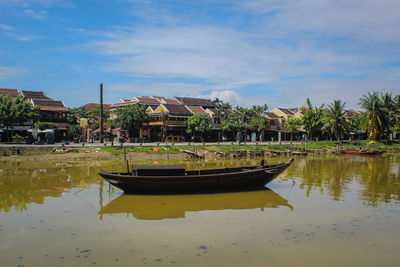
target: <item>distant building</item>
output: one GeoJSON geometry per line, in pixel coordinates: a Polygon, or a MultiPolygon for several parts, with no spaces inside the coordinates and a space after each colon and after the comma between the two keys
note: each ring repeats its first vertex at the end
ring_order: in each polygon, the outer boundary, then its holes
{"type": "Polygon", "coordinates": [[[138,96],[131,99],[122,99],[117,103],[111,105],[110,110],[112,119],[116,119],[118,109],[131,105],[142,105],[146,107],[146,111],[149,115],[151,119],[149,125],[152,129],[142,129],[140,133],[146,133],[148,138],[152,140],[160,140],[164,138],[175,140],[182,138],[178,138],[186,135],[186,119],[195,114],[200,114],[211,115],[210,112],[206,112],[206,109],[215,107],[214,103],[208,99],[181,97],[176,97],[170,98],[158,96],[138,96]]]}
{"type": "MultiPolygon", "coordinates": [[[[271,112],[265,112],[266,116],[269,120],[269,125],[266,130],[269,132],[270,137],[274,137],[274,140],[286,140],[289,133],[285,128],[285,122],[290,118],[296,118],[300,119],[303,116],[301,108],[287,108],[280,107],[272,109],[271,112]]],[[[303,129],[299,128],[297,132],[294,133],[295,138],[299,138],[299,135],[305,132],[303,129]]]]}
{"type": "Polygon", "coordinates": [[[15,97],[19,95],[19,93],[17,89],[10,89],[0,88],[0,95],[9,95],[13,97],[15,97]]]}
{"type": "Polygon", "coordinates": [[[187,107],[183,105],[169,104],[160,104],[152,113],[148,113],[151,119],[149,126],[151,126],[152,140],[165,140],[180,141],[181,137],[186,136],[186,122],[189,117],[193,115],[193,114],[187,107]]]}
{"type": "Polygon", "coordinates": [[[63,101],[53,99],[49,97],[42,91],[27,91],[23,90],[22,95],[26,97],[27,100],[31,102],[33,106],[39,106],[39,122],[44,122],[48,123],[54,127],[55,131],[55,137],[57,141],[61,140],[66,138],[67,133],[67,129],[71,126],[68,120],[69,114],[72,114],[72,110],[68,108],[64,105],[63,101]]]}

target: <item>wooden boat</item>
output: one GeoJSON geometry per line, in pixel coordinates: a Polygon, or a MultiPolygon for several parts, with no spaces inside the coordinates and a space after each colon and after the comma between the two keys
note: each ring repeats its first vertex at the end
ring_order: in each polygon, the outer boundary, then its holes
{"type": "Polygon", "coordinates": [[[121,189],[126,193],[138,193],[142,192],[147,193],[190,193],[211,190],[223,190],[242,189],[250,187],[262,186],[270,182],[287,168],[293,161],[293,157],[288,162],[271,165],[265,165],[262,159],[260,166],[241,167],[217,169],[197,170],[186,171],[182,166],[176,165],[137,165],[132,167],[132,172],[120,173],[115,173],[99,172],[99,175],[111,184],[121,189]]]}
{"type": "Polygon", "coordinates": [[[353,149],[345,149],[341,151],[345,154],[362,155],[380,155],[384,153],[386,151],[380,150],[371,150],[353,149]]]}

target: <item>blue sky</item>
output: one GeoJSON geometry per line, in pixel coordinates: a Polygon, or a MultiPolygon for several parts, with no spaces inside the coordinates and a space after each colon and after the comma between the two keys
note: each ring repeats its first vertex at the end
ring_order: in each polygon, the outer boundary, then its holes
{"type": "Polygon", "coordinates": [[[348,108],[358,108],[357,104],[359,97],[371,91],[391,92],[395,95],[400,94],[400,0],[348,0],[344,1],[318,0],[248,0],[244,1],[206,0],[198,1],[78,0],[0,0],[0,88],[12,88],[24,90],[43,90],[51,97],[62,100],[68,107],[77,107],[90,102],[98,102],[100,82],[104,84],[105,103],[115,103],[121,98],[125,99],[140,95],[216,97],[240,106],[246,106],[267,103],[271,109],[278,106],[293,107],[304,105],[308,96],[314,104],[328,104],[335,99],[346,101],[348,108]]]}

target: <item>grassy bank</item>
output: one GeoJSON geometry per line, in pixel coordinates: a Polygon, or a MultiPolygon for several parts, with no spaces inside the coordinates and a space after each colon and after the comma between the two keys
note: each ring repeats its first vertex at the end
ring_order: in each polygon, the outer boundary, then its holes
{"type": "Polygon", "coordinates": [[[232,144],[233,143],[215,144],[201,144],[185,146],[179,145],[129,146],[127,145],[123,147],[119,146],[77,147],[47,147],[33,146],[17,147],[17,153],[13,153],[13,147],[4,147],[0,149],[1,151],[0,160],[6,160],[12,156],[20,156],[45,157],[49,158],[57,156],[61,159],[63,154],[67,158],[88,158],[92,157],[97,158],[101,157],[105,158],[110,157],[123,157],[124,153],[147,157],[151,158],[175,156],[184,157],[183,150],[188,150],[211,155],[216,152],[231,152],[239,150],[245,150],[249,151],[264,150],[285,151],[289,150],[293,151],[326,150],[336,150],[339,143],[341,148],[351,148],[349,149],[359,148],[373,150],[378,149],[396,153],[400,151],[400,142],[394,142],[390,145],[382,142],[378,142],[371,144],[367,141],[348,142],[344,141],[340,142],[334,141],[319,141],[319,142],[272,144],[266,144],[260,145],[252,143],[232,144]]]}

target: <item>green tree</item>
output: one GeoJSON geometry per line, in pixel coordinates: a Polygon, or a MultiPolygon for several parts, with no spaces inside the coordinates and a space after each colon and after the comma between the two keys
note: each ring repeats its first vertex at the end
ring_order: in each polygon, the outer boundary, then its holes
{"type": "Polygon", "coordinates": [[[308,106],[307,108],[302,108],[303,117],[302,118],[302,124],[310,136],[311,140],[314,133],[322,128],[323,124],[324,110],[324,104],[318,107],[313,106],[311,103],[309,97],[308,99],[307,97],[306,102],[308,106]]]}
{"type": "Polygon", "coordinates": [[[363,127],[362,126],[362,122],[363,114],[361,113],[359,114],[354,114],[348,119],[349,125],[349,130],[352,132],[356,133],[360,131],[363,127]]]}
{"type": "Polygon", "coordinates": [[[344,109],[345,105],[345,102],[342,103],[341,100],[335,100],[331,103],[333,104],[328,105],[328,108],[326,112],[326,126],[330,131],[330,132],[336,136],[338,142],[339,140],[340,142],[340,135],[349,131],[350,129],[350,125],[348,121],[347,122],[346,114],[344,109]]]}
{"type": "MultiPolygon", "coordinates": [[[[74,109],[73,113],[74,113],[76,117],[81,118],[85,118],[88,120],[88,124],[90,128],[94,130],[98,128],[99,128],[100,120],[100,105],[98,105],[91,109],[88,109],[84,108],[74,109]]],[[[104,126],[109,125],[110,115],[110,111],[108,110],[104,110],[103,108],[103,120],[104,126]]]]}
{"type": "Polygon", "coordinates": [[[388,124],[383,130],[383,134],[386,134],[388,137],[394,130],[395,132],[396,128],[398,120],[398,111],[397,107],[396,98],[392,98],[392,93],[385,92],[387,93],[381,94],[382,105],[385,110],[386,113],[387,111],[388,120],[388,124]]]}
{"type": "Polygon", "coordinates": [[[395,99],[393,100],[394,104],[394,115],[393,113],[394,120],[394,124],[392,127],[391,131],[394,132],[400,132],[400,94],[393,98],[395,99]]]}
{"type": "Polygon", "coordinates": [[[298,130],[298,128],[300,128],[302,124],[302,122],[300,118],[291,117],[286,120],[284,125],[285,129],[287,129],[290,133],[291,134],[290,141],[292,141],[292,137],[293,133],[294,132],[298,130]]]}
{"type": "Polygon", "coordinates": [[[127,130],[130,137],[133,136],[137,136],[138,131],[143,125],[149,121],[149,117],[147,113],[146,112],[146,107],[141,105],[129,105],[129,106],[122,108],[117,111],[117,117],[116,121],[119,126],[123,129],[127,130]]]}
{"type": "Polygon", "coordinates": [[[244,129],[244,126],[240,117],[239,114],[231,110],[231,111],[226,113],[224,117],[222,123],[222,131],[232,133],[233,140],[235,137],[236,132],[244,129]]]}
{"type": "Polygon", "coordinates": [[[71,126],[67,129],[67,133],[70,140],[71,140],[75,139],[79,137],[81,133],[81,129],[79,125],[77,124],[71,126]]]}
{"type": "Polygon", "coordinates": [[[389,115],[388,111],[384,106],[382,99],[380,97],[378,92],[373,92],[362,96],[359,101],[359,105],[367,112],[364,113],[362,125],[364,130],[368,129],[369,133],[369,141],[373,142],[381,137],[379,136],[386,131],[386,128],[389,124],[389,115]]]}
{"type": "Polygon", "coordinates": [[[27,124],[30,120],[33,123],[31,120],[36,120],[37,116],[38,118],[39,108],[35,107],[28,102],[26,100],[23,96],[12,97],[8,95],[0,96],[0,126],[5,127],[7,132],[7,138],[9,143],[11,141],[10,136],[9,129],[11,126],[27,124]]]}
{"type": "Polygon", "coordinates": [[[55,129],[55,126],[52,124],[48,122],[38,122],[34,123],[34,128],[36,128],[40,130],[53,129],[55,129]]]}
{"type": "Polygon", "coordinates": [[[196,137],[204,137],[204,134],[210,131],[212,127],[211,120],[209,116],[204,114],[196,114],[190,117],[189,117],[187,121],[186,122],[187,128],[186,132],[189,134],[193,134],[196,137]]]}
{"type": "Polygon", "coordinates": [[[244,128],[247,129],[261,133],[261,136],[264,136],[264,132],[265,126],[267,122],[267,118],[265,117],[264,113],[268,108],[268,106],[269,105],[265,104],[261,106],[256,105],[249,108],[238,107],[235,109],[239,112],[240,116],[240,119],[244,128]]]}

